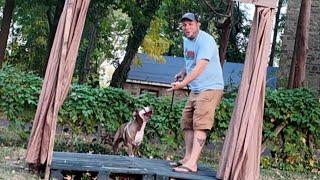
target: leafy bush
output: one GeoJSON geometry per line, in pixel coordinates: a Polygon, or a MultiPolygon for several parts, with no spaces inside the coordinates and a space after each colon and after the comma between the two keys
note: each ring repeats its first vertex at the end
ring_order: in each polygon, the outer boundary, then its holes
{"type": "Polygon", "coordinates": [[[92,133],[97,125],[100,125],[106,128],[110,132],[115,132],[120,125],[121,124],[131,119],[132,112],[135,108],[136,104],[134,98],[129,93],[124,91],[124,90],[112,88],[92,88],[88,86],[84,85],[73,85],[70,92],[61,109],[59,112],[59,122],[63,125],[67,125],[72,128],[72,131],[76,133],[84,132],[88,133],[92,133]]]}
{"type": "Polygon", "coordinates": [[[227,94],[225,94],[215,112],[214,122],[214,126],[209,135],[211,141],[215,141],[220,140],[225,136],[225,134],[227,131],[231,117],[234,105],[235,98],[236,96],[236,92],[231,92],[227,94]]]}
{"type": "Polygon", "coordinates": [[[167,156],[169,152],[173,152],[174,149],[178,148],[178,146],[182,144],[182,131],[180,127],[181,112],[184,106],[185,101],[179,101],[175,100],[171,106],[171,96],[157,98],[157,97],[145,94],[137,98],[141,106],[152,106],[154,113],[151,119],[148,124],[148,128],[145,129],[146,139],[147,139],[140,149],[141,153],[148,157],[163,157],[167,156]],[[159,143],[163,145],[159,146],[154,145],[159,144],[159,143]]]}
{"type": "Polygon", "coordinates": [[[264,123],[264,129],[263,134],[268,147],[271,151],[273,157],[271,165],[282,169],[289,170],[302,171],[306,168],[308,169],[319,168],[319,157],[315,157],[316,151],[320,145],[319,141],[320,133],[319,129],[320,125],[320,104],[313,92],[307,89],[296,89],[292,90],[282,89],[275,91],[267,91],[265,106],[264,123]]]}
{"type": "Polygon", "coordinates": [[[30,122],[33,118],[37,104],[42,82],[41,78],[36,76],[33,74],[20,71],[12,66],[8,65],[0,69],[0,110],[12,121],[17,123],[22,122],[30,122]]]}
{"type": "MultiPolygon", "coordinates": [[[[124,90],[111,88],[95,88],[85,85],[72,85],[68,96],[59,112],[59,121],[60,125],[67,126],[72,129],[73,139],[82,134],[91,134],[95,132],[97,126],[102,126],[112,136],[119,126],[123,123],[131,120],[133,111],[144,106],[152,106],[154,113],[145,132],[147,139],[140,149],[140,153],[148,157],[159,157],[163,158],[169,155],[170,152],[180,148],[183,142],[180,124],[181,114],[186,100],[175,100],[171,109],[171,96],[157,98],[148,94],[138,97],[134,97],[124,90]]],[[[287,170],[296,171],[310,170],[314,171],[320,167],[319,159],[316,155],[320,144],[319,140],[320,134],[320,103],[312,91],[305,89],[296,89],[292,90],[280,89],[275,91],[267,90],[265,103],[264,118],[264,127],[263,132],[264,140],[263,145],[266,145],[271,154],[267,157],[263,157],[261,162],[263,167],[274,167],[287,170]]],[[[17,69],[7,65],[0,70],[0,111],[4,113],[10,121],[16,122],[31,122],[35,112],[41,86],[41,79],[30,73],[21,72],[17,69]]],[[[225,95],[215,113],[215,126],[208,136],[208,141],[220,140],[224,138],[232,113],[236,92],[232,92],[225,95]]],[[[99,152],[104,148],[97,144],[83,143],[78,140],[65,145],[72,150],[83,151],[90,151],[99,152]]],[[[59,147],[64,147],[62,143],[59,147]]],[[[27,136],[22,135],[24,139],[27,136]]]]}

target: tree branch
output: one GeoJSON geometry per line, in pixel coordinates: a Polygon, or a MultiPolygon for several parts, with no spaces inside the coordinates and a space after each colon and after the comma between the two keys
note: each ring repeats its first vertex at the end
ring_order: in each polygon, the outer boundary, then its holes
{"type": "MultiPolygon", "coordinates": [[[[278,135],[285,127],[288,123],[289,122],[284,122],[282,123],[276,127],[274,132],[277,137],[278,135]]],[[[266,144],[271,140],[267,138],[265,139],[264,139],[262,144],[261,147],[261,153],[262,153],[264,152],[266,148],[266,144]]]]}
{"type": "Polygon", "coordinates": [[[202,0],[211,10],[214,14],[219,15],[217,16],[227,17],[227,18],[231,16],[232,15],[222,14],[217,12],[207,0],[202,0]]]}

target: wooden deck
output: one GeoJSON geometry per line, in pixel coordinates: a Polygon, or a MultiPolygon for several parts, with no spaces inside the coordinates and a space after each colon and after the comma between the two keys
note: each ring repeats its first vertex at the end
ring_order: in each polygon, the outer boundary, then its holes
{"type": "Polygon", "coordinates": [[[169,161],[161,160],[150,159],[136,158],[131,158],[126,156],[104,155],[96,154],[76,153],[58,152],[54,152],[51,167],[51,178],[58,179],[63,179],[62,174],[67,171],[70,172],[90,172],[97,175],[98,179],[104,180],[109,179],[109,176],[120,174],[132,175],[134,178],[132,179],[155,180],[184,179],[203,180],[209,180],[215,179],[215,172],[210,168],[199,165],[197,173],[181,173],[173,172],[171,166],[169,165],[169,161]]]}

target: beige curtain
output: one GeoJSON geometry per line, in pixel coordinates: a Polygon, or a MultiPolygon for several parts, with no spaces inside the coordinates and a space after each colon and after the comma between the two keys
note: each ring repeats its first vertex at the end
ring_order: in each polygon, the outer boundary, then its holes
{"type": "MultiPolygon", "coordinates": [[[[228,180],[250,180],[259,179],[260,170],[260,153],[262,137],[263,114],[266,78],[266,73],[269,57],[269,52],[271,44],[273,21],[274,13],[275,9],[273,8],[258,5],[259,1],[255,1],[256,6],[254,18],[252,23],[246,55],[244,69],[235,105],[225,141],[224,144],[219,164],[219,169],[217,173],[217,178],[228,180]]],[[[272,2],[277,5],[277,0],[272,2]]]]}
{"type": "Polygon", "coordinates": [[[45,164],[43,163],[51,164],[54,140],[58,111],[66,97],[71,81],[75,64],[84,24],[90,0],[66,0],[62,14],[59,21],[50,55],[42,88],[37,108],[36,114],[34,118],[32,131],[30,137],[26,157],[26,162],[34,164],[45,164]]]}

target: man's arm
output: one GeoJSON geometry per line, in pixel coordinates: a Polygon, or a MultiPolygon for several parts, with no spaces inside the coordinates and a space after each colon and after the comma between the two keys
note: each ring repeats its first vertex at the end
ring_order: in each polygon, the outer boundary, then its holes
{"type": "Polygon", "coordinates": [[[204,59],[201,59],[196,65],[194,69],[192,71],[184,80],[180,82],[176,82],[172,83],[171,84],[172,87],[167,90],[168,91],[177,90],[182,88],[186,86],[192,81],[198,77],[204,70],[206,67],[208,63],[208,60],[204,59]]]}

